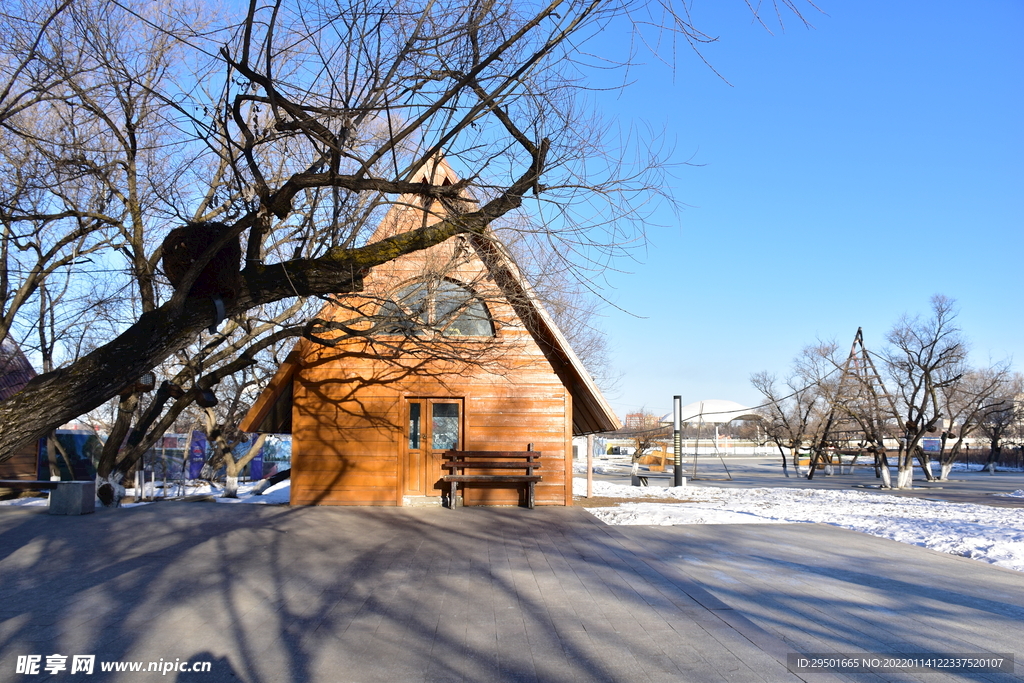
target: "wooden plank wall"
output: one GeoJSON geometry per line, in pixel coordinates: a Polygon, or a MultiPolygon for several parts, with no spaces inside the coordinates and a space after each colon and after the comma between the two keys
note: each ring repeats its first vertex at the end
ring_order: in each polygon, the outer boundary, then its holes
{"type": "Polygon", "coordinates": [[[398,501],[396,491],[399,485],[399,454],[395,445],[400,442],[400,416],[394,389],[383,384],[375,387],[370,383],[354,394],[352,382],[330,363],[301,371],[296,382],[293,409],[292,504],[396,505],[398,501]]]}
{"type": "MultiPolygon", "coordinates": [[[[370,359],[362,352],[357,360],[342,352],[317,349],[297,375],[293,407],[292,505],[400,505],[405,454],[405,408],[407,397],[464,398],[463,447],[468,450],[525,450],[530,442],[541,453],[543,481],[536,487],[536,504],[566,505],[568,476],[565,462],[571,444],[571,401],[567,390],[532,339],[518,339],[516,358],[506,359],[499,373],[473,367],[472,372],[445,373],[443,368],[419,367],[416,378],[406,377],[392,365],[370,359]]],[[[466,489],[466,504],[515,505],[521,492],[514,488],[473,486],[466,489]]]]}
{"type": "Polygon", "coordinates": [[[0,479],[18,479],[33,480],[37,479],[38,440],[31,440],[16,448],[13,456],[0,464],[0,479]]]}
{"type": "MultiPolygon", "coordinates": [[[[491,345],[493,360],[475,365],[398,357],[386,363],[371,342],[349,341],[334,349],[311,344],[303,353],[295,380],[293,408],[292,504],[402,505],[406,450],[406,398],[464,398],[463,448],[470,450],[525,450],[530,442],[542,454],[542,482],[536,487],[536,503],[564,505],[571,495],[571,397],[549,360],[503,295],[479,256],[458,236],[432,248],[402,257],[376,269],[364,280],[365,304],[357,297],[346,297],[346,304],[376,309],[380,302],[428,273],[462,282],[485,300],[496,323],[495,339],[463,341],[469,351],[491,345]]],[[[437,203],[427,210],[414,208],[422,199],[410,197],[387,213],[374,240],[435,221],[447,211],[437,203]]],[[[516,504],[519,494],[516,490],[469,488],[465,497],[469,504],[516,504]]],[[[450,169],[443,164],[433,171],[438,184],[445,173],[454,182],[450,169]]],[[[351,316],[327,307],[321,316],[351,316]]]]}

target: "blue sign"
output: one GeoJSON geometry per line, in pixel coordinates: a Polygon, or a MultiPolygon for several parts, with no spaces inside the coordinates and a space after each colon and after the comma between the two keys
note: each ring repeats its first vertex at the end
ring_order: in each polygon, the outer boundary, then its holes
{"type": "Polygon", "coordinates": [[[197,431],[193,431],[188,456],[188,473],[189,479],[196,479],[200,477],[203,466],[206,461],[207,441],[206,436],[203,432],[197,431]]]}

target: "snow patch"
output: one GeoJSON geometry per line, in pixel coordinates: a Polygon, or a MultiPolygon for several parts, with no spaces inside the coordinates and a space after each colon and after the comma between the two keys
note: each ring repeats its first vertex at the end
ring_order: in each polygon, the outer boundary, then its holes
{"type": "MultiPolygon", "coordinates": [[[[626,486],[604,482],[593,482],[595,496],[625,498],[663,498],[689,501],[685,503],[627,502],[615,507],[591,508],[590,512],[606,523],[620,525],[733,524],[740,523],[823,523],[986,562],[1024,572],[1024,508],[998,508],[984,505],[944,502],[864,492],[815,489],[688,487],[675,488],[626,486]]],[[[586,495],[586,479],[574,478],[574,494],[586,495]]],[[[1008,496],[1024,497],[1024,491],[1018,491],[1008,496]]]]}
{"type": "MultiPolygon", "coordinates": [[[[290,498],[290,480],[285,480],[265,490],[262,496],[252,496],[252,489],[257,482],[238,483],[238,498],[222,498],[223,488],[204,482],[191,483],[185,486],[168,484],[167,497],[176,497],[198,495],[211,495],[217,503],[237,504],[288,505],[290,498]]],[[[48,497],[33,497],[0,501],[0,506],[48,507],[48,497]]],[[[147,501],[124,503],[119,507],[128,508],[153,504],[153,501],[147,501]]],[[[128,488],[123,491],[126,498],[135,498],[135,488],[128,488]]],[[[163,499],[162,486],[158,481],[156,488],[158,497],[156,503],[163,499]]],[[[152,484],[147,483],[145,489],[146,495],[152,495],[154,491],[152,484]]]]}

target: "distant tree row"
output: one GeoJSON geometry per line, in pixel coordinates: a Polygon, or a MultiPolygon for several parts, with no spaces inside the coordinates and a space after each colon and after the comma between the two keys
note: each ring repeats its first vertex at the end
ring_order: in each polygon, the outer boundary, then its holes
{"type": "Polygon", "coordinates": [[[946,479],[969,438],[985,437],[991,445],[986,469],[994,471],[1003,444],[1018,438],[1023,415],[1020,397],[1024,389],[1024,380],[1006,360],[975,367],[968,362],[968,343],[958,323],[954,300],[940,295],[932,296],[930,317],[904,316],[885,334],[886,346],[877,353],[864,348],[860,332],[847,356],[835,341],[817,343],[803,349],[784,378],[765,372],[755,373],[750,380],[768,402],[761,410],[767,438],[779,448],[787,477],[787,454],[800,476],[800,460],[817,457],[830,461],[833,453],[862,454],[873,459],[884,487],[893,487],[889,474],[890,457],[895,458],[898,474],[895,488],[912,486],[914,461],[919,463],[927,480],[946,479]],[[938,439],[938,448],[925,451],[924,439],[938,439]],[[931,469],[932,456],[937,454],[941,469],[937,476],[931,469]]]}

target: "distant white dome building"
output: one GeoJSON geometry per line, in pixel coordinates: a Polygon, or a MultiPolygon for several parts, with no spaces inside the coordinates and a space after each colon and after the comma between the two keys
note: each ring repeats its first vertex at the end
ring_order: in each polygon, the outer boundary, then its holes
{"type": "MultiPolygon", "coordinates": [[[[683,423],[700,424],[722,424],[737,420],[755,420],[761,418],[754,409],[733,401],[718,399],[711,399],[696,402],[683,406],[681,410],[681,418],[683,423]]],[[[671,424],[674,416],[670,413],[660,420],[671,424]]]]}

